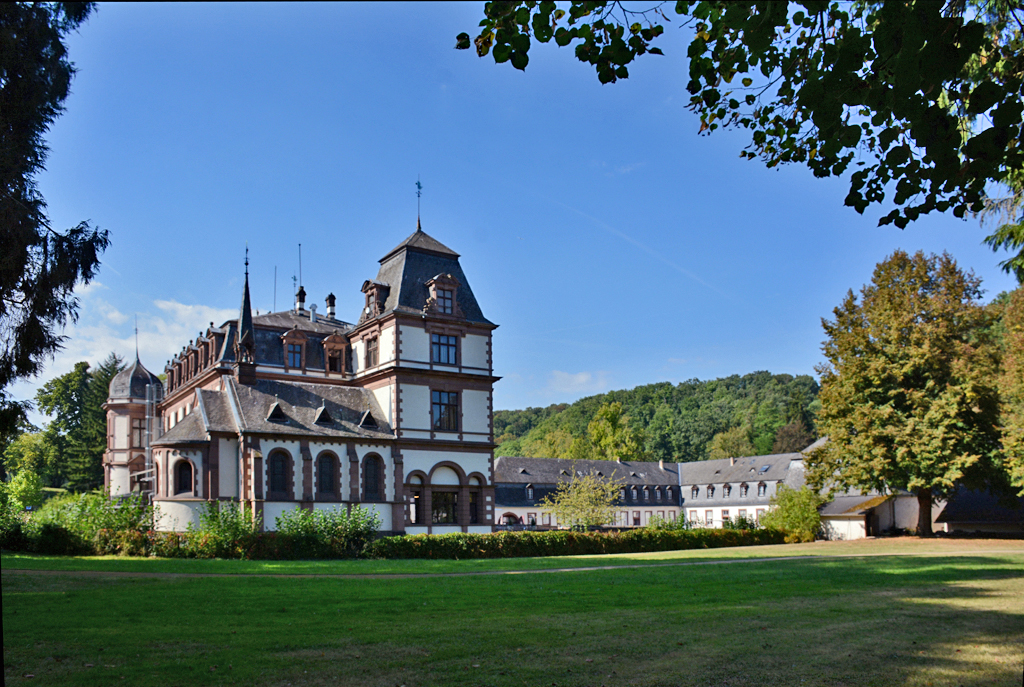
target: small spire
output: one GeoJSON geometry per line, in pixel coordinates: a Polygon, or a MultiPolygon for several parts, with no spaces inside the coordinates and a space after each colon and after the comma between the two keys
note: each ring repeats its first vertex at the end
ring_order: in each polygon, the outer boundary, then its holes
{"type": "Polygon", "coordinates": [[[417,197],[417,230],[421,232],[420,221],[420,200],[422,193],[422,185],[419,179],[419,174],[415,186],[416,184],[417,189],[416,193],[417,197]]]}
{"type": "Polygon", "coordinates": [[[135,318],[135,332],[136,354],[136,361],[139,361],[140,357],[139,356],[138,330],[138,317],[136,313],[135,318]]]}
{"type": "Polygon", "coordinates": [[[243,294],[238,323],[238,338],[236,342],[236,356],[238,361],[248,363],[255,362],[255,346],[251,304],[248,280],[248,249],[246,245],[245,272],[243,294]]]}

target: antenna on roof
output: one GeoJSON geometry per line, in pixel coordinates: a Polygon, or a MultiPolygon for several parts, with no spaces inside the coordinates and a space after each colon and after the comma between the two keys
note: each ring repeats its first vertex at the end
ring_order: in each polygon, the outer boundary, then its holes
{"type": "Polygon", "coordinates": [[[139,355],[138,332],[138,317],[136,313],[135,318],[135,332],[136,354],[136,359],[139,360],[139,355]]]}
{"type": "Polygon", "coordinates": [[[245,275],[247,278],[248,274],[248,267],[249,263],[248,256],[248,248],[247,243],[246,241],[245,250],[245,258],[244,262],[245,266],[245,275]]]}
{"type": "Polygon", "coordinates": [[[302,283],[302,277],[301,254],[301,243],[298,244],[299,270],[299,284],[301,287],[302,283]]]}

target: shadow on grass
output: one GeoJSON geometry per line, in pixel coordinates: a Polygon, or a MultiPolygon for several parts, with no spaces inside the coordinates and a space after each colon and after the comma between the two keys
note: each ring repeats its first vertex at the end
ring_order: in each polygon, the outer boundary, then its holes
{"type": "Polygon", "coordinates": [[[8,684],[106,684],[123,680],[128,684],[457,685],[890,685],[1020,685],[1024,644],[1024,567],[1020,556],[790,560],[734,565],[627,569],[551,575],[370,580],[241,578],[113,579],[4,575],[5,678],[8,684]]]}

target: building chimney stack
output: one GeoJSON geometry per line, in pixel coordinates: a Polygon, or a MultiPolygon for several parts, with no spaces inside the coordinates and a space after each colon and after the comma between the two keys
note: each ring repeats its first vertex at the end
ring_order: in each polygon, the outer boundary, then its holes
{"type": "Polygon", "coordinates": [[[303,286],[300,285],[298,291],[296,295],[296,312],[300,313],[304,310],[304,306],[306,293],[303,286]]]}
{"type": "Polygon", "coordinates": [[[736,458],[734,457],[730,457],[730,464],[731,466],[735,466],[736,458]]]}
{"type": "Polygon", "coordinates": [[[664,465],[664,461],[663,459],[659,459],[659,466],[661,470],[664,470],[665,469],[664,465]]]}
{"type": "Polygon", "coordinates": [[[312,323],[317,322],[316,307],[317,308],[316,304],[311,304],[310,309],[310,319],[312,323]]]}
{"type": "Polygon", "coordinates": [[[336,316],[336,311],[335,307],[336,303],[336,299],[333,293],[331,293],[327,296],[326,301],[327,308],[326,311],[326,317],[329,319],[334,320],[336,316]]]}

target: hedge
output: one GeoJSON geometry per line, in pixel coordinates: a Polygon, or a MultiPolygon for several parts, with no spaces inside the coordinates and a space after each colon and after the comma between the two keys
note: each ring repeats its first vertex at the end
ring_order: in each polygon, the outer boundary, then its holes
{"type": "Polygon", "coordinates": [[[224,558],[266,560],[325,559],[349,558],[354,556],[383,559],[456,559],[508,558],[629,553],[774,544],[784,543],[784,533],[767,529],[747,530],[701,529],[674,531],[647,528],[614,532],[529,531],[476,534],[460,533],[433,535],[391,536],[376,540],[361,552],[353,552],[345,542],[310,542],[308,537],[271,532],[256,533],[231,539],[200,531],[182,533],[100,529],[89,546],[63,527],[46,523],[30,534],[20,530],[7,537],[4,548],[56,555],[94,554],[178,558],[224,558]]]}
{"type": "Polygon", "coordinates": [[[481,534],[457,533],[437,535],[420,535],[385,537],[371,544],[367,553],[369,557],[392,559],[479,559],[630,553],[775,544],[784,543],[784,533],[767,529],[747,530],[701,529],[673,531],[642,528],[615,532],[578,532],[562,530],[544,531],[509,531],[481,534]]]}

